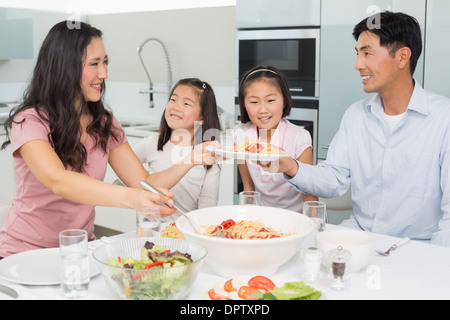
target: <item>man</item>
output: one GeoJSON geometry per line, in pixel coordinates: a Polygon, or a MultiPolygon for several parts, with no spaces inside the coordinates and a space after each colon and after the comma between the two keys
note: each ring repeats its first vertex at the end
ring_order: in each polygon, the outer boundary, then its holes
{"type": "Polygon", "coordinates": [[[340,128],[330,145],[327,160],[315,166],[306,165],[291,159],[280,160],[278,171],[284,172],[287,180],[303,192],[327,198],[343,195],[350,186],[353,211],[352,217],[341,225],[401,237],[405,237],[450,246],[450,100],[424,90],[413,78],[417,62],[422,50],[422,44],[420,26],[414,18],[402,13],[382,12],[380,26],[372,26],[373,17],[364,20],[355,26],[353,35],[357,41],[356,47],[357,55],[355,69],[360,73],[365,92],[375,94],[352,105],[343,116],[340,128]]]}

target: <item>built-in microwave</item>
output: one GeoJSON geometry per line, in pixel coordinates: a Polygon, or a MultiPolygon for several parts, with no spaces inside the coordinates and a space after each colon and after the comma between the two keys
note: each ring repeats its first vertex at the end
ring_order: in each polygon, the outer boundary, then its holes
{"type": "Polygon", "coordinates": [[[293,98],[302,97],[319,97],[319,62],[320,28],[302,28],[250,29],[237,31],[237,56],[236,79],[238,88],[242,76],[245,72],[258,65],[272,65],[279,69],[287,78],[293,98]]]}

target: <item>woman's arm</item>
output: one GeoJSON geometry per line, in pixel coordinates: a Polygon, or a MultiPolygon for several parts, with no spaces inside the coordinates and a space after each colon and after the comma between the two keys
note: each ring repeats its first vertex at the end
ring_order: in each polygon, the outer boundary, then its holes
{"type": "MultiPolygon", "coordinates": [[[[106,183],[89,177],[83,174],[66,170],[61,161],[49,143],[44,140],[33,140],[26,143],[21,147],[18,150],[30,170],[37,179],[54,193],[68,200],[81,203],[94,205],[131,208],[152,207],[158,206],[161,210],[162,214],[171,214],[176,212],[176,210],[157,205],[156,201],[171,204],[170,197],[155,194],[138,189],[119,186],[106,183]]],[[[127,143],[111,151],[110,158],[122,148],[129,147],[127,143]]],[[[137,188],[138,182],[131,185],[137,188]]],[[[146,173],[144,167],[142,172],[146,173]]],[[[130,166],[131,167],[136,167],[136,165],[130,166]]]]}
{"type": "Polygon", "coordinates": [[[210,142],[205,142],[196,146],[190,154],[184,159],[165,170],[159,172],[151,173],[147,179],[149,183],[169,189],[176,185],[188,172],[191,169],[196,165],[212,165],[223,159],[222,157],[213,155],[210,151],[205,150],[205,146],[213,146],[217,148],[223,147],[216,141],[208,141],[210,142]]]}

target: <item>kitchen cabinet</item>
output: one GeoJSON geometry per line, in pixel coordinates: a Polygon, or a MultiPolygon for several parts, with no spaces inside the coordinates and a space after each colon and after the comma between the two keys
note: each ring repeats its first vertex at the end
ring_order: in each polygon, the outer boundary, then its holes
{"type": "Polygon", "coordinates": [[[450,43],[446,38],[450,31],[450,21],[448,17],[450,10],[450,2],[447,0],[427,0],[426,42],[425,51],[425,59],[424,88],[431,91],[445,96],[450,98],[450,82],[446,79],[450,71],[450,61],[448,58],[448,52],[450,52],[450,43]]]}
{"type": "MultiPolygon", "coordinates": [[[[11,152],[11,146],[9,146],[4,150],[0,150],[0,175],[1,179],[0,184],[0,205],[8,202],[12,201],[15,194],[15,187],[13,167],[13,160],[11,152]]],[[[4,142],[6,136],[0,134],[0,145],[4,142]]]]}
{"type": "MultiPolygon", "coordinates": [[[[406,13],[415,17],[422,27],[422,36],[424,35],[425,25],[426,0],[322,0],[321,17],[320,84],[318,135],[318,159],[326,159],[327,153],[327,147],[338,130],[340,125],[340,121],[346,109],[355,102],[367,96],[364,92],[359,73],[354,68],[356,60],[355,46],[356,42],[352,35],[353,27],[363,19],[378,12],[387,10],[406,13]]],[[[415,78],[419,83],[423,84],[423,68],[424,55],[422,54],[419,60],[415,74],[415,78]]],[[[439,59],[436,64],[440,63],[439,59]]]]}
{"type": "Polygon", "coordinates": [[[6,8],[0,8],[0,59],[33,59],[33,45],[32,10],[30,9],[6,8]]]}
{"type": "Polygon", "coordinates": [[[257,28],[295,27],[302,26],[320,26],[320,0],[280,0],[276,1],[270,0],[238,0],[236,3],[236,29],[257,28]]]}
{"type": "MultiPolygon", "coordinates": [[[[114,230],[122,232],[127,232],[135,230],[136,226],[136,221],[135,210],[131,209],[124,208],[106,207],[96,206],[96,213],[95,224],[104,227],[114,230]]],[[[108,166],[104,181],[108,183],[114,183],[118,178],[113,169],[112,169],[108,163],[108,166]]],[[[127,136],[129,143],[131,147],[135,146],[135,145],[144,138],[141,137],[127,136]]]]}

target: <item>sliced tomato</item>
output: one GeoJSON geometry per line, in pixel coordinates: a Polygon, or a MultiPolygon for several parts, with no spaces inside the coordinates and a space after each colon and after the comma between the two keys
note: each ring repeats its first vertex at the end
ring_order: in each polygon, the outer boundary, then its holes
{"type": "Polygon", "coordinates": [[[237,289],[233,287],[232,280],[233,279],[230,279],[226,281],[224,285],[224,290],[228,292],[236,291],[237,289]]]}
{"type": "Polygon", "coordinates": [[[260,289],[267,291],[265,292],[269,292],[271,291],[275,288],[275,284],[268,278],[264,276],[255,276],[248,281],[249,286],[260,289]]]}
{"type": "Polygon", "coordinates": [[[209,297],[213,300],[231,300],[231,299],[225,296],[217,294],[214,290],[215,289],[210,289],[208,292],[209,297]]]}
{"type": "Polygon", "coordinates": [[[259,292],[259,290],[257,288],[249,286],[242,286],[239,288],[238,295],[239,297],[246,300],[257,300],[257,298],[252,294],[255,292],[259,292]]]}

